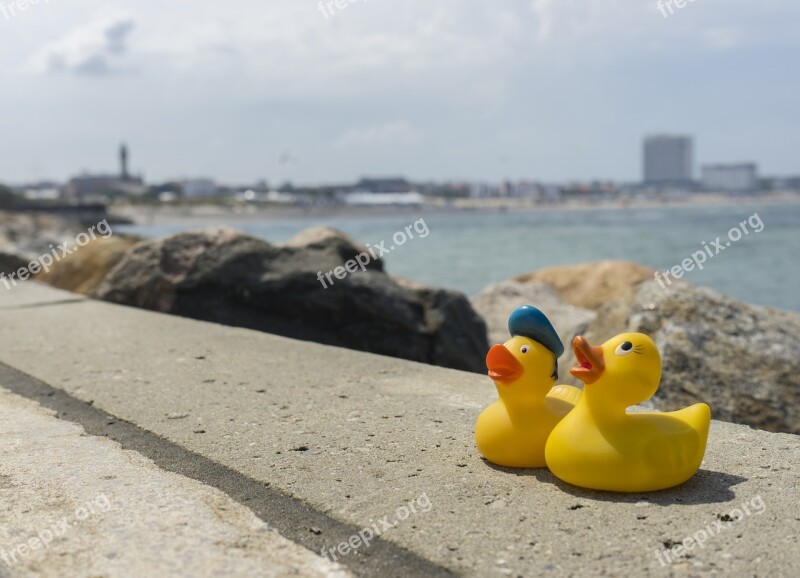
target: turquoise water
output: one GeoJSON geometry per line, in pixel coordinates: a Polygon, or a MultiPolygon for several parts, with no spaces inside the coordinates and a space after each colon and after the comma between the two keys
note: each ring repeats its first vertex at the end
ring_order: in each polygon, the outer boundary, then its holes
{"type": "MultiPolygon", "coordinates": [[[[362,243],[393,245],[392,236],[423,217],[430,233],[424,238],[419,234],[384,256],[388,272],[433,285],[458,289],[472,296],[489,284],[543,267],[604,259],[631,260],[663,270],[674,267],[719,236],[723,245],[728,242],[728,231],[757,212],[764,229],[757,233],[758,219],[748,226],[750,233],[706,261],[704,269],[688,272],[684,278],[695,284],[707,286],[746,302],[800,312],[798,256],[800,252],[800,204],[766,205],[741,204],[715,207],[694,207],[558,210],[517,212],[404,212],[389,216],[343,216],[256,221],[231,219],[217,222],[274,242],[284,241],[306,227],[326,224],[344,231],[362,243]]],[[[181,223],[119,227],[114,230],[153,237],[198,227],[185,222],[181,223]]]]}

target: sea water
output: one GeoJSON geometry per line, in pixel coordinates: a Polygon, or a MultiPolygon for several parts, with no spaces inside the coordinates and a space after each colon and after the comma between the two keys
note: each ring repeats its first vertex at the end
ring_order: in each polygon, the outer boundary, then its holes
{"type": "MultiPolygon", "coordinates": [[[[716,290],[742,301],[800,312],[800,267],[800,204],[763,204],[752,203],[705,207],[611,208],[526,211],[476,211],[440,212],[403,210],[391,215],[336,216],[256,220],[220,219],[216,221],[273,242],[283,242],[307,227],[325,225],[338,228],[361,243],[395,248],[383,256],[388,272],[431,285],[456,289],[473,296],[490,284],[545,267],[605,259],[631,260],[666,272],[719,238],[725,248],[707,259],[702,268],[686,272],[684,279],[716,290]],[[423,238],[417,234],[398,245],[392,238],[422,217],[430,233],[423,238]],[[727,246],[730,230],[757,213],[764,229],[747,225],[748,234],[727,246]]],[[[182,222],[118,227],[114,230],[153,237],[198,227],[195,223],[182,222]]]]}

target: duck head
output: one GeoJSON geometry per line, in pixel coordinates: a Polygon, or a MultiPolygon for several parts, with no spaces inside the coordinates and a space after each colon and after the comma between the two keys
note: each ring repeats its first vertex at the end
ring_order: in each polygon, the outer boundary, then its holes
{"type": "Polygon", "coordinates": [[[513,337],[502,345],[494,345],[487,355],[486,361],[490,376],[496,384],[501,399],[505,401],[543,401],[545,396],[557,378],[557,358],[562,354],[564,349],[560,339],[546,315],[537,308],[529,305],[523,305],[514,310],[508,321],[509,334],[513,337]]]}
{"type": "Polygon", "coordinates": [[[572,374],[586,384],[584,390],[588,401],[602,399],[604,405],[624,408],[644,402],[656,392],[661,377],[661,359],[658,349],[651,338],[641,333],[623,333],[609,340],[601,346],[593,346],[582,336],[574,337],[573,348],[579,365],[570,370],[572,374]]]}
{"type": "Polygon", "coordinates": [[[501,398],[543,398],[556,381],[555,357],[553,353],[543,345],[528,337],[519,335],[512,338],[502,345],[495,345],[489,351],[486,358],[488,373],[495,383],[501,398]]]}

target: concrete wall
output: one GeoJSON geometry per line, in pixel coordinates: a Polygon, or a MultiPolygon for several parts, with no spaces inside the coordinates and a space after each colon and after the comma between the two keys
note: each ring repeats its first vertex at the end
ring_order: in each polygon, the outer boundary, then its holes
{"type": "Polygon", "coordinates": [[[473,444],[473,426],[479,411],[496,397],[492,383],[482,376],[81,299],[42,286],[28,285],[0,294],[0,375],[0,384],[57,409],[63,418],[83,424],[92,435],[107,435],[154,460],[160,466],[218,488],[246,506],[281,534],[317,553],[324,549],[357,575],[404,575],[533,576],[552,571],[557,575],[687,575],[713,571],[727,575],[789,575],[789,568],[799,567],[798,437],[786,434],[772,434],[714,421],[703,468],[692,480],[677,488],[652,494],[621,495],[587,491],[561,483],[546,470],[506,470],[483,462],[473,444]],[[703,531],[708,538],[679,557],[672,547],[703,531]],[[736,522],[735,509],[745,506],[752,512],[736,522]]]}

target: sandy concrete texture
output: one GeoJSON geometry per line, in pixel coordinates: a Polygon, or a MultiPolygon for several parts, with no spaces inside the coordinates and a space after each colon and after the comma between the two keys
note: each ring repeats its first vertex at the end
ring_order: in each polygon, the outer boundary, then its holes
{"type": "Polygon", "coordinates": [[[219,491],[176,474],[164,472],[136,452],[126,451],[108,439],[85,435],[82,427],[59,419],[33,402],[0,389],[0,508],[4,511],[0,528],[0,571],[12,576],[290,576],[344,577],[348,574],[312,553],[279,536],[249,510],[219,491]]]}

